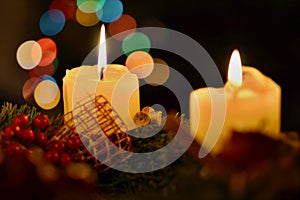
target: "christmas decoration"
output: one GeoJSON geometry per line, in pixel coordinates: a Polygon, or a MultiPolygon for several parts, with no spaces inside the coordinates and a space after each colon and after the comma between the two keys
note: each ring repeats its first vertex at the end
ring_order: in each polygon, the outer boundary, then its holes
{"type": "MultiPolygon", "coordinates": [[[[186,198],[191,199],[196,197],[206,199],[214,198],[221,199],[287,199],[298,199],[300,183],[299,179],[300,173],[300,143],[298,133],[292,132],[280,134],[280,139],[275,140],[260,133],[242,133],[233,131],[232,136],[221,153],[217,156],[209,155],[202,159],[198,158],[200,146],[195,142],[180,158],[170,165],[153,172],[133,174],[119,171],[109,168],[105,168],[101,163],[93,161],[92,155],[79,153],[85,151],[78,135],[69,132],[70,137],[66,137],[66,132],[55,132],[55,130],[66,130],[71,124],[61,121],[65,116],[48,117],[49,125],[45,128],[34,124],[34,119],[42,114],[33,107],[26,105],[18,107],[6,102],[2,107],[0,118],[1,123],[0,174],[1,197],[20,197],[10,191],[18,189],[23,197],[25,193],[29,197],[52,198],[65,195],[69,197],[80,196],[82,200],[86,198],[97,199],[181,199],[186,198]],[[16,129],[14,125],[20,125],[15,118],[28,115],[29,123],[16,129]],[[25,188],[23,183],[30,183],[25,188]],[[31,132],[36,133],[33,138],[31,132]]],[[[159,132],[153,136],[148,138],[131,137],[128,149],[137,153],[142,153],[156,151],[169,143],[176,134],[180,122],[189,122],[182,115],[169,113],[167,116],[163,116],[162,125],[155,123],[132,130],[133,135],[159,132]]],[[[107,108],[104,100],[98,100],[100,108],[107,108]]],[[[99,119],[104,117],[109,119],[111,115],[101,115],[99,119]]]]}
{"type": "Polygon", "coordinates": [[[93,163],[93,166],[100,169],[102,165],[96,158],[97,155],[106,156],[106,159],[127,159],[119,157],[108,149],[107,141],[104,137],[108,137],[112,142],[120,148],[127,150],[131,150],[131,139],[126,133],[126,128],[123,122],[118,116],[109,103],[101,94],[91,101],[87,100],[77,107],[73,111],[55,119],[50,122],[48,116],[41,113],[37,113],[33,107],[29,118],[28,113],[17,114],[31,108],[26,105],[18,109],[7,103],[2,109],[1,116],[6,117],[13,122],[6,122],[7,125],[3,127],[5,129],[1,133],[1,143],[6,152],[12,154],[18,154],[35,146],[42,148],[45,152],[45,160],[59,166],[65,166],[72,161],[77,162],[81,161],[93,163]],[[86,133],[88,133],[90,129],[100,125],[103,132],[96,135],[84,135],[81,139],[76,130],[75,122],[77,115],[84,116],[85,121],[80,121],[81,125],[87,128],[86,133]],[[95,124],[91,124],[92,112],[96,112],[97,118],[95,124]],[[89,149],[83,144],[91,144],[89,149]],[[92,110],[88,105],[95,104],[92,110]],[[91,149],[95,150],[92,152],[88,151],[91,149]],[[65,115],[72,115],[70,117],[65,115]]]}
{"type": "Polygon", "coordinates": [[[136,125],[141,126],[146,126],[150,124],[150,123],[155,124],[156,124],[159,126],[161,126],[162,120],[162,112],[160,111],[155,111],[152,107],[146,106],[141,111],[136,113],[133,119],[136,125]]]}
{"type": "Polygon", "coordinates": [[[126,159],[126,157],[121,157],[110,149],[109,148],[105,137],[108,137],[110,141],[120,148],[126,150],[132,150],[132,144],[131,146],[132,139],[126,134],[126,126],[114,110],[110,104],[102,95],[99,95],[94,98],[83,100],[75,109],[52,122],[50,126],[46,131],[49,136],[51,137],[48,142],[51,148],[50,155],[56,153],[56,151],[61,153],[65,151],[65,148],[71,154],[72,160],[77,161],[91,162],[99,171],[108,169],[107,167],[102,165],[102,163],[98,161],[97,156],[105,157],[105,160],[117,159],[119,160],[126,159]],[[79,126],[84,127],[84,135],[79,136],[76,130],[76,125],[79,126]],[[92,130],[98,128],[100,125],[99,133],[91,134],[92,130]],[[95,112],[96,119],[93,118],[95,112]]]}

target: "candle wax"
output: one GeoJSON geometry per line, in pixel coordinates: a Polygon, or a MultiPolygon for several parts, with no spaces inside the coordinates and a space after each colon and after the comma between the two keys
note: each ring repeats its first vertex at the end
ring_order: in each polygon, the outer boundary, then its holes
{"type": "Polygon", "coordinates": [[[82,99],[91,95],[92,94],[98,95],[102,95],[111,103],[113,108],[124,122],[128,129],[130,130],[136,127],[133,121],[133,118],[136,113],[140,111],[139,90],[139,86],[138,79],[136,75],[129,72],[127,68],[123,65],[111,64],[106,69],[102,80],[99,80],[99,76],[96,65],[92,66],[83,66],[75,68],[71,70],[67,70],[66,75],[63,79],[63,88],[64,110],[64,114],[72,111],[74,98],[78,99],[82,99]],[[74,90],[81,90],[75,93],[80,95],[74,96],[74,90]],[[75,81],[76,83],[76,89],[75,86],[75,81]]]}
{"type": "Polygon", "coordinates": [[[281,92],[281,88],[272,80],[264,75],[258,70],[252,67],[243,67],[243,81],[241,86],[235,86],[228,81],[223,88],[203,88],[193,91],[190,96],[190,131],[197,136],[195,136],[196,141],[212,150],[213,155],[219,153],[230,138],[233,130],[241,132],[258,132],[274,138],[277,138],[280,132],[281,92]],[[225,120],[218,116],[211,116],[213,106],[211,102],[211,95],[215,98],[221,97],[225,92],[225,101],[219,101],[218,104],[226,104],[225,120]],[[211,118],[217,119],[218,123],[223,123],[223,127],[218,139],[216,141],[217,133],[207,134],[211,122],[211,118]]]}

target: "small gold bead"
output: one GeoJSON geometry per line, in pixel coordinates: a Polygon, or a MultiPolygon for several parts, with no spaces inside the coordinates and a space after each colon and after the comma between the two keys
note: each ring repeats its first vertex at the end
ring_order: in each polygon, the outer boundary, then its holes
{"type": "Polygon", "coordinates": [[[151,120],[151,119],[148,113],[143,111],[139,111],[141,112],[136,113],[134,117],[134,121],[136,125],[141,126],[145,126],[149,124],[150,124],[151,120]]]}

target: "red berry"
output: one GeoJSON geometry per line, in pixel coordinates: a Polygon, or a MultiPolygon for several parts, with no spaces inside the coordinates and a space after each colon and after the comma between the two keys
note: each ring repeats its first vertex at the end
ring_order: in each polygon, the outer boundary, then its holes
{"type": "Polygon", "coordinates": [[[74,148],[79,148],[81,145],[82,144],[81,141],[80,137],[77,135],[72,137],[74,148]]]}
{"type": "Polygon", "coordinates": [[[20,116],[16,116],[13,120],[13,125],[18,126],[20,126],[21,122],[21,117],[20,116]]]}
{"type": "Polygon", "coordinates": [[[21,126],[13,126],[14,130],[15,135],[16,133],[17,138],[22,139],[23,134],[23,130],[19,127],[21,126]]]}
{"type": "Polygon", "coordinates": [[[24,153],[27,158],[31,157],[33,154],[33,150],[31,149],[26,149],[24,153]]]}
{"type": "Polygon", "coordinates": [[[47,135],[45,133],[41,132],[37,132],[36,135],[36,141],[37,141],[39,145],[44,146],[47,144],[47,135]]]}
{"type": "Polygon", "coordinates": [[[80,139],[79,136],[75,135],[77,136],[73,136],[67,140],[67,145],[70,150],[74,150],[80,147],[81,145],[82,144],[80,139]]]}
{"type": "Polygon", "coordinates": [[[58,163],[60,160],[60,154],[56,151],[52,151],[52,160],[54,163],[58,163]]]}
{"type": "Polygon", "coordinates": [[[69,138],[68,140],[67,138],[66,144],[67,142],[67,147],[71,150],[72,150],[76,149],[74,147],[74,143],[72,139],[73,138],[69,138]]]}
{"type": "Polygon", "coordinates": [[[18,115],[14,118],[13,123],[15,125],[20,127],[21,128],[26,128],[28,125],[30,121],[28,116],[25,114],[22,114],[18,115]]]}
{"type": "Polygon", "coordinates": [[[14,131],[14,126],[12,125],[7,126],[4,130],[4,139],[9,140],[11,140],[15,134],[14,131]]]}
{"type": "Polygon", "coordinates": [[[49,124],[49,119],[47,115],[43,114],[38,114],[38,116],[37,114],[33,120],[33,122],[34,126],[42,130],[46,128],[49,124]]]}
{"type": "Polygon", "coordinates": [[[21,155],[23,153],[23,149],[21,148],[20,144],[16,143],[11,143],[13,144],[9,144],[6,148],[5,151],[7,154],[14,155],[21,155]]]}
{"type": "Polygon", "coordinates": [[[65,153],[61,155],[60,163],[62,166],[66,166],[71,163],[71,156],[69,154],[65,153]]]}
{"type": "Polygon", "coordinates": [[[66,147],[66,146],[65,142],[64,142],[60,140],[56,140],[56,141],[51,142],[49,146],[51,148],[49,149],[55,150],[61,153],[65,151],[66,147]]]}
{"type": "Polygon", "coordinates": [[[52,162],[52,152],[51,151],[47,151],[45,154],[45,158],[47,162],[52,162]]]}
{"type": "Polygon", "coordinates": [[[35,135],[34,131],[30,128],[28,128],[24,130],[23,133],[23,138],[22,138],[24,142],[33,142],[35,139],[35,135]]]}
{"type": "Polygon", "coordinates": [[[50,150],[45,153],[45,157],[46,161],[51,162],[56,164],[57,163],[60,161],[60,154],[55,150],[50,150]]]}

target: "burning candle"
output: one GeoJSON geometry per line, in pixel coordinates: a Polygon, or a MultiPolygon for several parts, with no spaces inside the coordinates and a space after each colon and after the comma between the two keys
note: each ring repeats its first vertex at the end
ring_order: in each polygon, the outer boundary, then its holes
{"type": "Polygon", "coordinates": [[[257,132],[262,133],[274,138],[277,138],[280,132],[281,88],[275,82],[255,68],[251,67],[242,66],[239,53],[236,49],[232,54],[229,65],[228,74],[228,80],[223,88],[201,88],[192,92],[190,96],[190,129],[191,133],[195,134],[195,140],[201,144],[203,149],[212,150],[212,154],[216,154],[220,152],[232,134],[232,131],[245,132],[257,132]],[[211,122],[211,118],[217,118],[220,116],[212,116],[212,109],[211,96],[217,97],[225,94],[226,98],[226,102],[221,101],[217,103],[226,103],[226,108],[225,119],[219,119],[219,123],[223,123],[223,128],[220,134],[207,134],[211,122]]]}
{"type": "Polygon", "coordinates": [[[98,65],[90,66],[80,66],[66,71],[66,75],[63,79],[63,91],[64,109],[64,113],[70,113],[76,105],[73,105],[75,101],[81,100],[88,97],[92,94],[98,95],[102,95],[107,99],[123,121],[129,130],[135,128],[136,126],[133,120],[135,114],[140,111],[139,88],[139,84],[137,76],[129,72],[125,66],[117,64],[111,64],[107,65],[107,60],[105,38],[105,30],[104,25],[101,28],[98,61],[98,65]],[[76,94],[74,91],[76,88],[76,94]]]}

